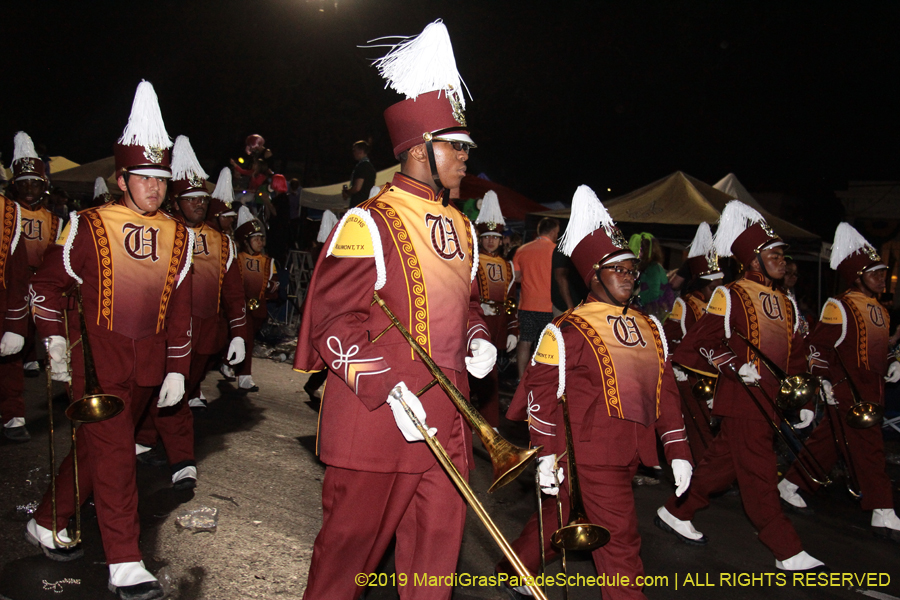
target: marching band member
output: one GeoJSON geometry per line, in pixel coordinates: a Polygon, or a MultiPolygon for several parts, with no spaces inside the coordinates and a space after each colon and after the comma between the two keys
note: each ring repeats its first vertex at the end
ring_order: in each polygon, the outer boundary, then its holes
{"type": "MultiPolygon", "coordinates": [[[[664,331],[669,344],[669,352],[673,353],[687,332],[704,313],[715,289],[722,283],[723,273],[719,270],[718,261],[713,245],[713,238],[708,224],[703,222],[699,226],[689,249],[686,264],[690,277],[683,287],[684,293],[676,299],[671,313],[664,324],[664,331]]],[[[713,437],[709,424],[710,420],[709,409],[703,400],[693,397],[693,387],[701,377],[674,364],[673,368],[682,400],[682,411],[694,461],[699,464],[713,437]]]]}
{"type": "MultiPolygon", "coordinates": [[[[564,480],[570,469],[565,459],[554,479],[554,463],[566,444],[559,398],[567,395],[575,455],[586,515],[591,522],[609,528],[610,542],[591,552],[598,574],[629,579],[629,585],[604,587],[603,598],[646,598],[635,580],[644,574],[632,485],[639,464],[658,465],[656,439],[658,434],[674,473],[679,497],[690,485],[692,465],[662,325],[655,318],[630,307],[638,262],[605,208],[590,188],[581,185],[575,193],[568,229],[560,241],[560,251],[569,256],[591,292],[583,304],[562,314],[543,330],[537,348],[507,415],[518,420],[528,419],[532,444],[544,446],[538,461],[541,486],[545,494],[562,494],[564,522],[568,520],[568,490],[555,484],[564,480]]],[[[536,513],[512,546],[527,567],[535,573],[539,568],[536,513]]],[[[556,530],[555,499],[549,497],[541,507],[546,531],[556,530]]],[[[497,568],[498,572],[513,574],[505,559],[497,568]]],[[[545,551],[551,557],[550,536],[546,536],[545,551]]]]}
{"type": "MultiPolygon", "coordinates": [[[[855,385],[863,402],[884,405],[884,382],[897,382],[900,378],[900,364],[895,356],[888,356],[889,318],[876,298],[884,291],[887,267],[870,244],[849,224],[841,223],[836,230],[830,264],[850,286],[845,292],[826,301],[819,321],[808,338],[811,372],[822,377],[827,401],[836,408],[838,418],[845,420],[855,404],[849,385],[855,385]]],[[[809,438],[799,460],[807,460],[810,452],[828,473],[839,459],[831,427],[846,436],[853,468],[860,487],[862,510],[872,510],[871,526],[876,535],[900,542],[900,521],[894,511],[892,485],[885,468],[884,441],[880,425],[861,428],[829,422],[836,416],[828,409],[822,421],[809,438]]],[[[794,464],[777,487],[783,500],[799,509],[807,505],[797,492],[798,488],[808,492],[818,490],[818,484],[809,480],[794,464]]]]}
{"type": "Polygon", "coordinates": [[[194,232],[194,240],[191,312],[192,316],[190,372],[185,385],[188,397],[174,406],[161,408],[151,403],[137,435],[136,443],[149,451],[160,437],[165,447],[174,489],[190,489],[196,487],[197,467],[194,452],[194,437],[193,418],[187,398],[199,400],[199,389],[208,369],[210,360],[226,347],[227,333],[232,334],[226,357],[234,365],[244,360],[247,323],[242,283],[234,245],[229,237],[208,226],[205,222],[210,197],[206,188],[206,174],[199,165],[187,137],[178,136],[172,152],[172,171],[171,192],[175,206],[174,215],[194,232]]]}
{"type": "Polygon", "coordinates": [[[464,478],[472,465],[471,434],[460,413],[437,386],[417,397],[413,394],[433,379],[396,327],[373,341],[392,322],[372,300],[377,292],[453,384],[467,395],[467,373],[483,378],[492,368],[497,355],[483,321],[475,275],[478,263],[474,227],[449,201],[449,190],[458,188],[465,172],[469,149],[473,147],[464,116],[465,102],[446,27],[438,20],[414,38],[407,38],[378,61],[384,76],[406,99],[384,111],[388,129],[401,169],[377,196],[348,211],[323,248],[314,273],[301,326],[294,368],[309,372],[329,367],[327,393],[321,407],[318,449],[326,468],[322,492],[323,524],[315,542],[305,599],[358,598],[363,588],[355,574],[373,572],[394,537],[396,570],[411,578],[398,588],[400,598],[450,598],[452,588],[414,586],[413,573],[453,573],[456,569],[466,512],[463,499],[424,443],[412,443],[424,439],[392,392],[400,395],[439,440],[464,478]]]}
{"type": "MultiPolygon", "coordinates": [[[[10,197],[18,203],[21,232],[16,238],[23,247],[27,256],[28,269],[19,283],[26,290],[30,279],[40,265],[46,250],[57,238],[60,220],[44,206],[48,185],[44,162],[38,157],[31,139],[26,133],[19,131],[14,138],[14,152],[12,164],[13,178],[9,191],[10,197]]],[[[0,359],[4,393],[0,393],[0,417],[4,423],[3,431],[6,438],[16,442],[26,442],[31,438],[25,426],[24,381],[23,367],[35,373],[38,369],[35,347],[35,330],[33,322],[22,311],[15,313],[27,326],[22,347],[15,353],[0,359]]]]}
{"type": "MultiPolygon", "coordinates": [[[[756,390],[751,391],[767,414],[758,409],[739,382],[738,376],[748,385],[759,384],[773,399],[781,384],[767,369],[758,367],[759,360],[740,336],[746,337],[788,373],[805,371],[804,345],[797,331],[796,309],[784,293],[774,287],[773,282],[783,277],[785,264],[782,242],[757,211],[735,200],[728,203],[722,213],[714,241],[715,250],[719,257],[734,256],[745,268],[743,276],[735,282],[716,289],[705,313],[688,332],[675,352],[674,362],[704,375],[718,376],[713,414],[722,417],[720,431],[695,471],[691,487],[685,498],[672,497],[659,509],[655,524],[689,544],[704,545],[708,539],[689,522],[697,511],[709,505],[709,495],[726,490],[737,478],[745,511],[758,532],[758,539],[775,554],[777,569],[789,571],[824,569],[823,563],[806,553],[794,528],[782,511],[777,490],[777,467],[773,444],[773,431],[766,419],[776,419],[776,409],[756,390]]],[[[812,410],[802,409],[800,427],[808,426],[813,420],[812,410]]]]}
{"type": "MultiPolygon", "coordinates": [[[[515,350],[518,337],[518,321],[509,315],[510,309],[514,307],[514,269],[511,262],[503,258],[500,249],[505,221],[502,214],[496,192],[488,191],[483,198],[481,208],[475,223],[479,238],[479,263],[476,277],[485,322],[491,335],[491,340],[495,347],[511,352],[515,350]]],[[[479,402],[479,411],[488,423],[496,429],[499,425],[499,371],[496,364],[489,374],[482,379],[469,378],[471,388],[479,402]]]]}
{"type": "MultiPolygon", "coordinates": [[[[181,399],[190,363],[191,339],[191,258],[194,234],[191,230],[159,210],[170,176],[168,139],[152,85],[142,81],[136,92],[129,123],[115,147],[117,183],[124,195],[121,201],[74,213],[62,237],[64,245],[51,247],[30,285],[38,334],[49,339],[49,359],[55,380],[69,380],[63,311],[69,311],[70,340],[79,338],[79,318],[67,296],[79,285],[84,307],[84,321],[96,360],[96,375],[103,390],[124,400],[124,411],[112,418],[79,426],[77,439],[78,483],[82,502],[93,494],[109,575],[109,588],[124,600],[161,598],[164,592],[155,577],[144,568],[139,543],[140,530],[135,469],[135,426],[158,388],[159,406],[172,406],[181,399]]],[[[61,465],[57,479],[58,518],[52,523],[51,490],[47,492],[26,528],[26,538],[53,560],[68,561],[83,555],[82,548],[58,549],[50,531],[55,529],[66,543],[66,524],[75,511],[73,460],[70,452],[61,465]]],[[[82,350],[87,339],[71,351],[73,396],[78,399],[84,394],[85,372],[82,350]]]]}

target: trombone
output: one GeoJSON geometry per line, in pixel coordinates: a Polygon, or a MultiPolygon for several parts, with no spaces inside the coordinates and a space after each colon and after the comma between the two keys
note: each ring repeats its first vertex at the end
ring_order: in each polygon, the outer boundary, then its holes
{"type": "Polygon", "coordinates": [[[798,410],[818,394],[819,380],[810,373],[803,373],[791,376],[779,367],[773,361],[763,354],[761,350],[738,330],[737,335],[746,343],[758,358],[781,384],[773,404],[782,410],[798,410]]]}
{"type": "Polygon", "coordinates": [[[829,424],[836,450],[838,456],[843,458],[846,468],[847,479],[845,483],[848,492],[853,498],[857,500],[861,499],[862,495],[855,469],[852,463],[852,457],[844,426],[836,406],[831,405],[828,401],[827,396],[823,393],[825,397],[825,410],[829,412],[829,424]],[[840,442],[837,431],[839,427],[844,444],[840,442]],[[835,420],[839,422],[835,426],[835,420]]]}
{"type": "Polygon", "coordinates": [[[854,382],[851,378],[848,370],[839,351],[835,350],[835,354],[839,363],[845,374],[845,378],[852,396],[853,404],[846,418],[849,425],[855,428],[862,429],[871,427],[881,422],[885,410],[883,405],[863,401],[860,393],[854,382]]]}
{"type": "MultiPolygon", "coordinates": [[[[806,476],[815,483],[825,486],[830,485],[832,481],[821,465],[809,451],[805,443],[796,435],[796,431],[791,423],[782,416],[779,410],[788,410],[783,406],[778,404],[778,400],[772,398],[758,382],[754,385],[773,408],[776,413],[789,428],[814,464],[818,472],[822,475],[822,479],[815,477],[801,458],[801,453],[796,452],[784,433],[755,396],[747,383],[742,378],[733,364],[729,362],[728,366],[734,374],[747,394],[772,428],[785,444],[790,452],[794,455],[797,463],[806,476]]],[[[770,359],[764,357],[756,346],[747,341],[748,345],[767,366],[770,359]]],[[[736,355],[729,343],[727,338],[723,338],[724,345],[736,355]]],[[[785,390],[785,381],[783,378],[779,394],[785,390]]],[[[789,394],[793,402],[797,402],[797,394],[789,394]]],[[[812,380],[819,382],[814,376],[805,373],[812,380]]],[[[743,335],[737,332],[740,337],[746,341],[743,335]]],[[[805,401],[796,408],[805,405],[805,401]]],[[[818,392],[818,384],[814,389],[818,392]]]]}
{"type": "Polygon", "coordinates": [[[524,581],[534,597],[540,600],[547,600],[546,596],[540,587],[534,582],[534,578],[497,527],[466,481],[459,472],[444,448],[436,438],[429,435],[426,424],[419,420],[403,399],[401,394],[397,391],[393,391],[391,396],[400,401],[404,410],[423,437],[425,442],[454,484],[477,515],[500,548],[519,576],[524,581]]]}
{"type": "Polygon", "coordinates": [[[515,446],[498,434],[444,374],[425,350],[411,335],[377,293],[374,292],[373,305],[377,303],[392,322],[372,340],[373,344],[391,328],[396,327],[422,361],[434,379],[414,395],[419,396],[436,384],[442,388],[470,426],[478,436],[489,454],[493,468],[493,482],[488,491],[491,492],[513,481],[535,457],[541,447],[526,449],[515,446]]]}
{"type": "Polygon", "coordinates": [[[74,290],[80,325],[81,338],[70,344],[67,310],[63,312],[67,346],[66,350],[68,369],[70,381],[67,387],[70,403],[65,412],[72,423],[71,432],[71,451],[73,460],[75,513],[76,528],[75,533],[70,542],[63,542],[56,531],[57,513],[56,478],[56,463],[54,437],[53,399],[52,382],[52,369],[49,350],[50,338],[43,339],[47,353],[46,369],[47,381],[48,417],[51,486],[51,504],[53,524],[52,533],[54,542],[58,547],[72,548],[81,542],[81,517],[76,435],[77,426],[82,423],[96,423],[116,416],[124,410],[124,402],[116,396],[104,393],[97,377],[93,356],[86,329],[82,296],[80,286],[76,286],[74,290]],[[85,374],[84,395],[79,399],[74,401],[71,379],[71,351],[81,342],[84,364],[85,374]]]}

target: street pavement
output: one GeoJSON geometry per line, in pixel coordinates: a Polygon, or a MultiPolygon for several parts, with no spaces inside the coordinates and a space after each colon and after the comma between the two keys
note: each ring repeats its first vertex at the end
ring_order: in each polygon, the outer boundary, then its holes
{"type": "MultiPolygon", "coordinates": [[[[261,388],[257,393],[244,393],[212,371],[203,386],[210,408],[195,419],[199,482],[195,491],[173,492],[166,467],[138,466],[142,549],[148,569],[160,575],[173,600],[301,599],[315,536],[321,524],[320,489],[324,468],[315,455],[317,412],[302,388],[307,376],[292,371],[288,363],[254,360],[254,378],[261,388]],[[218,510],[216,531],[193,532],[175,525],[179,513],[206,507],[218,510]]],[[[655,511],[673,491],[670,476],[634,487],[646,574],[655,577],[655,585],[644,590],[649,599],[888,599],[900,596],[900,545],[872,537],[868,518],[838,485],[808,500],[815,514],[789,514],[807,550],[832,568],[834,580],[809,581],[820,585],[807,588],[789,577],[779,586],[772,555],[760,544],[735,492],[718,498],[693,523],[711,539],[707,547],[686,546],[653,525],[655,511]]],[[[26,381],[28,427],[34,439],[25,444],[0,443],[0,597],[12,600],[104,600],[116,598],[107,588],[107,574],[95,516],[89,504],[83,514],[84,558],[70,563],[52,563],[23,539],[29,504],[39,501],[49,481],[46,388],[43,377],[26,381]]],[[[479,441],[475,441],[476,469],[471,475],[472,487],[500,530],[512,541],[535,508],[533,469],[494,494],[487,494],[491,467],[479,441]]],[[[479,584],[478,577],[489,577],[502,553],[470,510],[458,570],[461,582],[454,591],[455,600],[509,598],[501,589],[479,584]],[[467,576],[476,579],[475,585],[465,585],[467,576]]],[[[387,556],[373,586],[366,591],[366,600],[387,600],[399,597],[392,585],[393,561],[387,556]]],[[[66,400],[59,386],[54,407],[58,461],[68,451],[68,427],[63,416],[66,400]]],[[[569,575],[594,576],[589,556],[569,556],[569,575]]],[[[522,424],[504,422],[500,431],[514,443],[527,444],[527,432],[522,424]]],[[[581,584],[570,589],[571,600],[600,597],[603,588],[581,584]]],[[[562,588],[547,588],[549,599],[563,598],[562,588]]],[[[889,474],[896,483],[900,466],[889,464],[889,474]]],[[[897,457],[898,442],[888,443],[888,455],[897,457]]],[[[559,561],[548,566],[548,574],[559,574],[559,561]]]]}

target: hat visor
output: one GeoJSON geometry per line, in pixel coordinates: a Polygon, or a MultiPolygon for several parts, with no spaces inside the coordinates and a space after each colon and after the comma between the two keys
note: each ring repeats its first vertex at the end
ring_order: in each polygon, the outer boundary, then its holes
{"type": "Polygon", "coordinates": [[[457,141],[464,142],[474,147],[478,147],[467,133],[462,131],[443,133],[435,135],[432,139],[439,141],[449,141],[447,142],[457,141]]]}
{"type": "Polygon", "coordinates": [[[223,217],[227,217],[232,216],[236,217],[237,213],[236,212],[232,210],[228,210],[228,211],[221,213],[220,213],[216,216],[223,217]]]}
{"type": "Polygon", "coordinates": [[[715,280],[724,278],[724,274],[719,271],[710,273],[700,276],[700,279],[711,280],[715,280]]]}
{"type": "Polygon", "coordinates": [[[204,196],[209,197],[209,194],[207,192],[200,190],[193,190],[179,195],[180,198],[198,197],[202,197],[204,196]]]}
{"type": "Polygon", "coordinates": [[[759,251],[776,248],[777,247],[788,247],[789,245],[781,239],[774,239],[761,246],[759,249],[759,251]]]}
{"type": "Polygon", "coordinates": [[[875,265],[874,265],[864,270],[863,272],[869,272],[878,270],[883,269],[887,269],[887,265],[883,264],[884,263],[880,263],[875,265]]]}
{"type": "Polygon", "coordinates": [[[152,177],[171,179],[171,173],[170,171],[158,168],[146,167],[140,167],[132,169],[126,169],[126,172],[131,174],[152,177]]]}
{"type": "Polygon", "coordinates": [[[605,258],[599,262],[599,266],[602,266],[627,260],[637,260],[637,257],[630,251],[626,250],[619,253],[614,253],[605,258]]]}
{"type": "Polygon", "coordinates": [[[502,237],[502,234],[494,231],[487,231],[489,232],[481,233],[478,237],[491,236],[502,237]]]}
{"type": "Polygon", "coordinates": [[[38,175],[32,174],[25,174],[27,175],[22,175],[13,178],[13,181],[28,180],[38,180],[43,181],[46,179],[38,175]]]}

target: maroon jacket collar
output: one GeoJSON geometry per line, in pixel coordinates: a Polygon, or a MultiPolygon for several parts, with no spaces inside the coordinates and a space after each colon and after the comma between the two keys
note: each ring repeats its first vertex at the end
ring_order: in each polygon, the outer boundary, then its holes
{"type": "Polygon", "coordinates": [[[432,187],[402,173],[398,172],[394,174],[391,185],[403,191],[414,195],[430,202],[440,202],[439,198],[436,194],[432,187]]]}
{"type": "Polygon", "coordinates": [[[767,285],[765,276],[761,273],[754,271],[746,271],[743,276],[743,279],[764,285],[767,285]]]}

